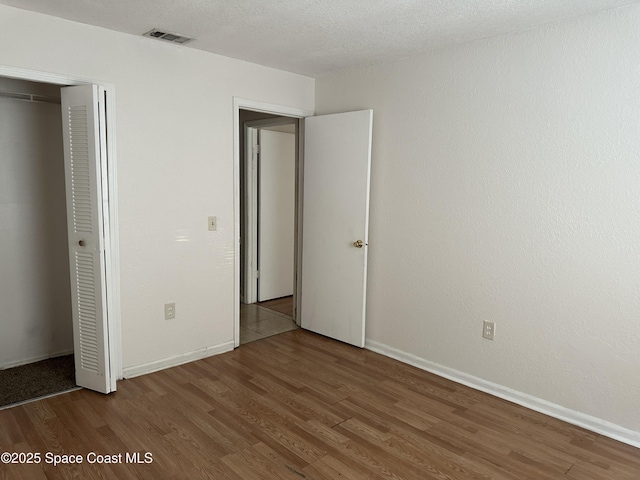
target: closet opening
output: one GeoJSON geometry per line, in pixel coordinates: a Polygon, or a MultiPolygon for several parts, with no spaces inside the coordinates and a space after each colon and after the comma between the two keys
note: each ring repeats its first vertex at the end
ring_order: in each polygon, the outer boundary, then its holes
{"type": "Polygon", "coordinates": [[[0,225],[0,302],[3,306],[0,327],[0,408],[28,400],[77,388],[74,370],[74,347],[66,205],[60,86],[11,78],[0,77],[0,225]]]}
{"type": "Polygon", "coordinates": [[[0,408],[82,386],[105,394],[115,391],[117,380],[122,378],[115,129],[115,88],[85,79],[0,65],[0,223],[2,260],[0,264],[0,304],[4,305],[0,325],[0,408]],[[40,361],[57,363],[45,376],[48,380],[44,390],[32,391],[39,382],[20,372],[41,368],[40,361]],[[52,380],[53,370],[63,369],[69,384],[62,387],[52,380]],[[8,387],[10,378],[27,379],[28,387],[8,387]],[[23,399],[7,395],[10,389],[23,394],[23,399]]]}

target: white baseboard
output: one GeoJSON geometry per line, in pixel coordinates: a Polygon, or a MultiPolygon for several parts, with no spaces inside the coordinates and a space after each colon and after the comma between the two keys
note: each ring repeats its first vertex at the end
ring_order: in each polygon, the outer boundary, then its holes
{"type": "Polygon", "coordinates": [[[561,406],[519,391],[481,379],[427,360],[375,341],[366,340],[365,348],[400,361],[461,384],[512,402],[533,410],[633,446],[640,448],[640,433],[598,418],[566,408],[561,406]]]}
{"type": "Polygon", "coordinates": [[[224,343],[192,352],[175,356],[152,362],[131,367],[127,367],[123,369],[123,374],[124,378],[132,378],[162,370],[205,358],[230,351],[234,349],[234,342],[230,341],[224,343]]]}
{"type": "Polygon", "coordinates": [[[73,348],[65,350],[56,352],[23,359],[11,361],[6,362],[0,365],[0,370],[11,368],[28,364],[52,358],[54,358],[66,355],[73,354],[74,352],[73,348]]]}

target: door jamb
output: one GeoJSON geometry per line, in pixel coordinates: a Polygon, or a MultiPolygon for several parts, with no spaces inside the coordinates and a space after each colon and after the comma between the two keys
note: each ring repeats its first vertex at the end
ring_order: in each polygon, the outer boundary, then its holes
{"type": "Polygon", "coordinates": [[[106,126],[108,131],[107,140],[107,162],[100,175],[102,184],[107,183],[108,187],[106,202],[103,197],[103,214],[108,220],[105,230],[105,285],[107,301],[107,319],[110,370],[111,376],[110,380],[111,390],[116,391],[116,381],[123,378],[122,371],[121,305],[120,288],[120,268],[118,214],[117,164],[116,160],[115,85],[98,80],[68,75],[62,75],[8,66],[0,65],[0,76],[23,80],[41,82],[63,86],[90,84],[100,85],[106,92],[106,126]],[[107,178],[102,178],[105,170],[107,178]]]}
{"type": "MultiPolygon", "coordinates": [[[[244,284],[244,303],[251,304],[257,302],[257,279],[256,275],[257,263],[257,199],[256,185],[257,181],[256,161],[254,149],[255,141],[254,135],[257,135],[257,130],[247,125],[246,121],[244,125],[245,143],[244,149],[245,155],[245,184],[244,188],[245,210],[245,224],[240,226],[243,233],[242,243],[244,247],[245,261],[244,284]]],[[[240,255],[244,254],[241,249],[240,255]]]]}
{"type": "MultiPolygon", "coordinates": [[[[303,159],[300,154],[303,142],[303,118],[313,115],[313,111],[252,100],[233,96],[233,130],[234,134],[233,141],[234,163],[233,171],[234,183],[234,264],[233,326],[234,347],[238,347],[240,343],[240,257],[241,253],[240,242],[240,151],[239,141],[240,135],[239,114],[242,109],[301,119],[297,137],[302,141],[298,141],[298,169],[296,173],[298,181],[297,206],[301,206],[300,202],[302,191],[302,169],[303,159]]],[[[296,263],[297,267],[295,289],[297,290],[300,280],[300,251],[296,247],[296,263]]],[[[300,243],[301,237],[301,223],[296,217],[296,245],[300,243]]],[[[297,216],[300,216],[301,209],[297,208],[297,216]]]]}

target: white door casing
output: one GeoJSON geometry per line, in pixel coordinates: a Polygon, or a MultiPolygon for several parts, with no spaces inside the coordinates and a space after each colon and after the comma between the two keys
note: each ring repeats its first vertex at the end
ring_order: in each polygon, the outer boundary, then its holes
{"type": "Polygon", "coordinates": [[[305,118],[304,146],[304,181],[302,227],[302,249],[300,319],[302,328],[360,347],[364,347],[365,325],[369,201],[372,127],[373,110],[360,111],[305,118]],[[362,242],[360,249],[353,244],[358,241],[362,242]]]}
{"type": "Polygon", "coordinates": [[[259,176],[258,269],[259,273],[258,284],[258,300],[263,301],[292,295],[294,276],[294,231],[295,209],[295,154],[296,142],[294,133],[288,133],[259,129],[259,176]]]}
{"type": "Polygon", "coordinates": [[[106,127],[104,91],[95,84],[61,88],[63,131],[70,267],[71,277],[76,383],[80,386],[105,393],[115,390],[115,383],[111,379],[106,309],[107,303],[105,286],[105,252],[102,184],[104,165],[101,159],[106,159],[106,127]]]}
{"type": "MultiPolygon", "coordinates": [[[[233,96],[233,129],[234,135],[233,139],[234,157],[234,280],[234,286],[233,301],[234,305],[233,330],[234,346],[238,347],[240,343],[240,262],[241,252],[240,225],[241,221],[240,208],[240,132],[241,126],[239,121],[241,109],[243,109],[289,117],[293,119],[306,117],[313,114],[311,110],[280,105],[233,96]]],[[[296,235],[300,236],[301,222],[298,221],[296,227],[296,235]]],[[[299,291],[300,281],[299,274],[296,280],[296,287],[299,291]]],[[[298,248],[295,259],[300,263],[300,253],[298,248]]],[[[297,204],[301,203],[298,198],[297,204]]]]}

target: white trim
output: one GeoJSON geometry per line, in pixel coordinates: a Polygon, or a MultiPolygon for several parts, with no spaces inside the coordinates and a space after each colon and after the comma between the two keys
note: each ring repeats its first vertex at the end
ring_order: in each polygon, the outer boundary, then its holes
{"type": "Polygon", "coordinates": [[[295,224],[295,240],[294,244],[295,266],[294,291],[293,298],[294,302],[293,309],[293,316],[296,324],[301,328],[301,318],[299,314],[301,305],[302,265],[302,243],[303,239],[302,220],[304,201],[304,158],[305,120],[301,119],[298,123],[298,127],[296,132],[297,146],[296,179],[296,201],[295,224]]]}
{"type": "MultiPolygon", "coordinates": [[[[286,116],[294,118],[302,118],[314,115],[313,110],[309,110],[275,104],[236,97],[234,95],[234,111],[239,114],[239,110],[242,109],[282,116],[286,116]]],[[[237,124],[235,128],[239,128],[237,124]]]]}
{"type": "Polygon", "coordinates": [[[230,351],[234,350],[234,345],[232,341],[228,341],[221,344],[205,348],[188,353],[174,356],[168,358],[147,363],[131,367],[124,368],[124,378],[128,379],[181,365],[230,351]]]}
{"type": "Polygon", "coordinates": [[[76,386],[72,388],[49,394],[26,400],[19,402],[6,405],[0,407],[0,410],[2,410],[20,406],[49,398],[64,394],[83,389],[83,387],[76,386]]]}
{"type": "Polygon", "coordinates": [[[596,417],[572,410],[536,397],[450,368],[430,361],[378,342],[366,339],[365,344],[366,349],[376,352],[469,387],[509,401],[530,409],[633,446],[640,448],[640,433],[596,417]]]}
{"type": "Polygon", "coordinates": [[[116,108],[115,91],[115,85],[96,79],[51,73],[8,66],[0,65],[0,76],[18,79],[48,83],[63,86],[90,84],[100,85],[107,93],[107,128],[108,132],[107,143],[108,154],[107,171],[109,188],[108,195],[108,204],[105,211],[105,218],[109,218],[109,242],[110,258],[107,262],[106,269],[106,279],[109,338],[109,356],[111,364],[111,387],[115,390],[117,380],[123,378],[122,359],[120,276],[119,249],[119,231],[117,197],[117,157],[115,112],[116,108]]]}
{"type": "Polygon", "coordinates": [[[73,348],[48,354],[40,355],[33,357],[28,358],[15,361],[8,362],[0,365],[0,370],[4,370],[10,368],[16,367],[45,360],[67,355],[75,353],[74,352],[73,348]]]}
{"type": "Polygon", "coordinates": [[[116,146],[116,98],[115,88],[105,87],[106,96],[107,150],[108,163],[107,167],[108,185],[108,214],[110,234],[109,239],[109,254],[106,265],[107,273],[107,302],[110,356],[112,377],[111,382],[112,390],[116,391],[116,380],[123,379],[122,355],[120,272],[119,235],[118,200],[116,146]]]}
{"type": "Polygon", "coordinates": [[[109,90],[116,88],[113,84],[90,78],[56,74],[40,71],[2,65],[0,65],[0,76],[10,78],[33,81],[65,86],[89,84],[101,85],[109,90]]]}
{"type": "Polygon", "coordinates": [[[247,127],[258,129],[262,128],[278,126],[286,125],[295,124],[297,120],[293,117],[269,118],[257,120],[253,120],[244,122],[247,127]]]}
{"type": "Polygon", "coordinates": [[[240,127],[239,122],[239,113],[240,109],[245,109],[255,111],[296,118],[302,118],[313,115],[313,111],[291,107],[283,106],[233,96],[233,133],[234,171],[233,175],[234,181],[234,298],[234,308],[233,323],[234,339],[233,343],[236,348],[240,345],[240,257],[241,253],[240,248],[240,174],[239,131],[240,127]]]}
{"type": "Polygon", "coordinates": [[[246,121],[243,126],[245,135],[245,144],[244,148],[245,156],[244,160],[245,166],[245,225],[240,227],[244,232],[243,242],[245,259],[244,286],[244,303],[251,304],[257,302],[257,271],[258,267],[257,258],[257,240],[258,236],[257,229],[258,224],[257,211],[258,202],[257,197],[257,155],[253,146],[258,144],[257,136],[258,134],[258,129],[250,127],[246,121]]]}

